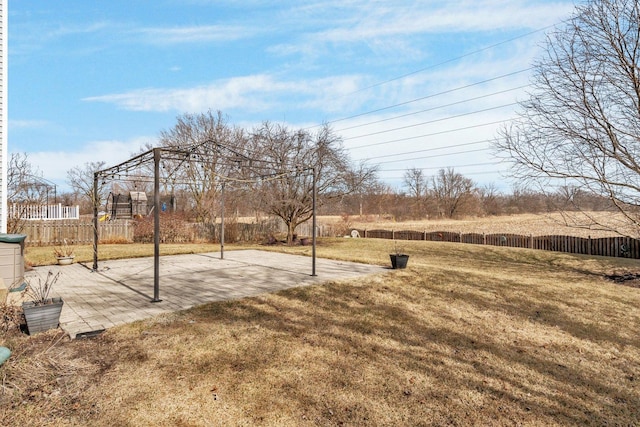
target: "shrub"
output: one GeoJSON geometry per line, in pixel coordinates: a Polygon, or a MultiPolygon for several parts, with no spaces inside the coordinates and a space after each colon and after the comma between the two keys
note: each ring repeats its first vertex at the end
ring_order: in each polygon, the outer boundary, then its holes
{"type": "MultiPolygon", "coordinates": [[[[193,242],[195,237],[191,227],[185,218],[184,214],[180,213],[162,213],[160,220],[160,241],[163,243],[180,243],[193,242]]],[[[139,243],[150,243],[154,241],[154,221],[153,216],[134,218],[134,242],[139,243]]]]}

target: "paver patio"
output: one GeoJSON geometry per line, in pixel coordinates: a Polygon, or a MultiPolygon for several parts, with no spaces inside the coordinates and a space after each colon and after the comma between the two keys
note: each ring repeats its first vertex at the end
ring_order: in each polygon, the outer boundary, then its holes
{"type": "Polygon", "coordinates": [[[164,313],[180,310],[215,301],[235,299],[288,288],[383,272],[384,267],[323,259],[316,260],[316,276],[311,276],[311,257],[254,250],[226,251],[223,261],[218,253],[164,256],[160,258],[160,302],[152,303],[154,291],[153,257],[120,260],[100,261],[98,271],[91,271],[91,265],[74,264],[67,266],[51,266],[37,267],[25,274],[30,281],[43,280],[49,271],[62,272],[52,292],[57,296],[61,296],[65,302],[60,319],[60,326],[71,338],[164,313]]]}

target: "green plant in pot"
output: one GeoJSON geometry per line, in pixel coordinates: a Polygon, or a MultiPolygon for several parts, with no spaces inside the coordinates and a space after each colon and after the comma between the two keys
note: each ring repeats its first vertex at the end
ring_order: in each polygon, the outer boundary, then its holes
{"type": "Polygon", "coordinates": [[[391,263],[393,269],[402,269],[406,268],[409,259],[409,255],[404,253],[400,247],[399,249],[397,243],[398,242],[394,241],[394,249],[395,249],[394,253],[390,254],[391,263]]]}
{"type": "Polygon", "coordinates": [[[22,306],[29,334],[32,335],[35,333],[57,328],[59,324],[59,319],[63,304],[62,298],[58,297],[50,297],[51,289],[57,281],[61,272],[54,274],[50,269],[44,281],[38,277],[38,284],[34,286],[30,282],[25,290],[27,301],[23,302],[22,306]]]}
{"type": "Polygon", "coordinates": [[[59,265],[67,265],[72,264],[75,257],[74,248],[68,244],[66,239],[63,240],[63,245],[54,248],[54,255],[56,258],[59,265]]]}

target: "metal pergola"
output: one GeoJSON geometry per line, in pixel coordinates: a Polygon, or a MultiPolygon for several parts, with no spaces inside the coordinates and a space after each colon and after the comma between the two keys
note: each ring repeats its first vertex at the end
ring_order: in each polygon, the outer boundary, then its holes
{"type": "MultiPolygon", "coordinates": [[[[160,295],[160,213],[161,209],[160,192],[160,166],[163,159],[177,161],[178,168],[196,162],[203,162],[209,160],[206,154],[196,153],[199,147],[212,141],[208,140],[182,149],[176,149],[157,147],[149,150],[115,166],[94,172],[94,187],[93,226],[94,230],[93,249],[93,271],[98,271],[98,243],[99,239],[98,200],[98,185],[101,180],[114,180],[125,181],[134,177],[139,181],[141,177],[148,179],[148,175],[131,173],[145,167],[153,166],[153,181],[154,193],[153,202],[154,224],[154,292],[152,303],[161,302],[160,295]]],[[[220,242],[220,259],[224,259],[224,190],[226,182],[257,183],[266,180],[280,179],[292,173],[308,172],[312,174],[312,261],[311,276],[316,276],[316,230],[317,226],[316,209],[317,190],[316,185],[316,167],[305,165],[301,165],[293,169],[279,173],[257,174],[249,173],[248,177],[234,177],[215,174],[221,181],[221,219],[220,242]]],[[[216,154],[227,164],[233,164],[240,170],[247,169],[253,171],[252,166],[268,163],[267,161],[252,157],[215,142],[216,154]]]]}

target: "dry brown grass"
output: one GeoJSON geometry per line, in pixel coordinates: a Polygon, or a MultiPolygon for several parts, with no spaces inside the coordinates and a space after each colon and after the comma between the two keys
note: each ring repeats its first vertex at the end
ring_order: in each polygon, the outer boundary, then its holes
{"type": "MultiPolygon", "coordinates": [[[[428,242],[406,242],[410,268],[365,278],[302,288],[235,301],[214,304],[113,329],[92,340],[70,341],[53,332],[29,337],[12,334],[3,340],[15,354],[1,369],[0,425],[90,425],[94,426],[331,425],[636,425],[640,424],[640,289],[610,283],[602,277],[606,272],[637,269],[637,261],[577,256],[548,252],[428,242]]],[[[387,264],[391,242],[381,240],[343,239],[322,241],[317,250],[320,256],[387,264]]],[[[308,246],[285,250],[309,254],[308,246]]]]}
{"type": "MultiPolygon", "coordinates": [[[[353,216],[348,218],[348,224],[353,228],[373,230],[374,229],[432,231],[447,231],[463,233],[503,233],[538,236],[543,235],[564,235],[593,238],[615,236],[612,231],[599,229],[595,226],[587,227],[577,227],[576,224],[586,224],[588,220],[585,216],[578,213],[572,215],[555,213],[547,214],[524,214],[518,215],[460,219],[453,220],[447,219],[408,221],[399,222],[374,216],[365,217],[353,216]]],[[[608,212],[588,213],[600,222],[614,228],[625,230],[633,236],[637,235],[637,230],[628,227],[620,215],[608,212]]],[[[344,223],[344,218],[336,217],[323,217],[320,221],[329,224],[337,224],[344,223]]]]}
{"type": "MultiPolygon", "coordinates": [[[[129,244],[100,244],[98,248],[100,260],[153,256],[154,251],[154,247],[152,243],[138,244],[131,243],[129,244]]],[[[220,246],[216,244],[161,244],[160,249],[161,255],[169,255],[199,253],[219,251],[220,246]]],[[[25,261],[32,266],[39,266],[55,264],[57,262],[53,252],[54,247],[48,246],[39,247],[34,246],[25,248],[25,261]]],[[[90,263],[93,259],[93,245],[76,245],[74,248],[75,257],[74,262],[83,262],[90,263]]]]}

